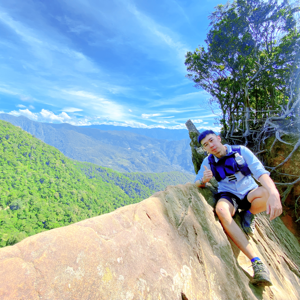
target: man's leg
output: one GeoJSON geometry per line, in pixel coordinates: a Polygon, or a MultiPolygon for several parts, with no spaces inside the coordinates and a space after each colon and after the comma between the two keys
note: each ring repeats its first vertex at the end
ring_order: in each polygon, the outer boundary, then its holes
{"type": "Polygon", "coordinates": [[[245,233],[251,236],[253,236],[255,231],[255,214],[262,212],[266,210],[266,205],[268,198],[268,194],[267,190],[263,187],[259,187],[249,192],[246,197],[242,200],[241,205],[243,202],[242,209],[244,209],[241,213],[241,224],[243,229],[245,233]]]}
{"type": "Polygon", "coordinates": [[[235,211],[235,210],[232,204],[227,200],[223,198],[221,198],[218,202],[216,206],[216,212],[225,231],[230,237],[232,240],[237,246],[250,260],[257,256],[242,230],[240,228],[233,219],[232,216],[234,215],[235,211]]]}
{"type": "Polygon", "coordinates": [[[263,187],[259,187],[249,192],[246,197],[242,200],[241,205],[243,202],[242,209],[244,209],[245,210],[241,212],[241,219],[242,217],[241,224],[244,231],[244,232],[251,236],[254,234],[255,230],[255,214],[259,213],[266,210],[266,203],[268,199],[268,194],[267,190],[263,187]]]}
{"type": "MultiPolygon", "coordinates": [[[[264,286],[268,286],[272,285],[269,272],[265,265],[262,263],[255,253],[252,247],[243,232],[233,219],[232,217],[236,211],[233,206],[227,199],[221,198],[218,202],[216,206],[216,212],[220,220],[223,227],[226,232],[241,251],[251,260],[253,269],[254,271],[254,275],[251,281],[254,285],[264,286]]],[[[261,192],[257,193],[253,193],[250,198],[253,202],[256,201],[253,212],[257,213],[262,211],[264,202],[263,197],[251,197],[257,195],[261,195],[261,192]]]]}
{"type": "Polygon", "coordinates": [[[249,192],[247,196],[248,201],[251,203],[251,206],[249,210],[252,214],[257,214],[266,210],[266,205],[269,195],[267,191],[264,187],[259,187],[249,192]]]}

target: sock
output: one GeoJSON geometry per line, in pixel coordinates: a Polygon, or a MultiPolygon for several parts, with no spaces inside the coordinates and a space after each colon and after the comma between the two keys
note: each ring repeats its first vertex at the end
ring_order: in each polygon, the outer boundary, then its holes
{"type": "Polygon", "coordinates": [[[255,258],[251,259],[251,263],[253,263],[255,261],[260,261],[260,258],[258,257],[253,257],[255,258]]]}

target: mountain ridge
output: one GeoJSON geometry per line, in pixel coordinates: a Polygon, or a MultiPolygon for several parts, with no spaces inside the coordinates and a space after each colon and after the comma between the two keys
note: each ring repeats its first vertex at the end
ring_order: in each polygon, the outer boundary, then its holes
{"type": "Polygon", "coordinates": [[[193,167],[191,159],[191,153],[188,139],[175,141],[171,141],[156,139],[130,132],[124,131],[104,131],[99,129],[78,127],[67,124],[38,123],[22,116],[16,117],[6,114],[0,114],[0,119],[7,121],[16,126],[18,126],[50,145],[54,146],[67,156],[75,160],[91,162],[104,167],[108,167],[121,172],[152,172],[179,171],[193,174],[193,167]]]}
{"type": "Polygon", "coordinates": [[[189,135],[187,130],[185,129],[179,129],[157,128],[136,128],[128,126],[129,127],[122,126],[118,126],[102,124],[100,125],[96,125],[82,126],[80,127],[85,127],[98,129],[106,131],[127,131],[141,135],[144,135],[153,138],[158,139],[162,139],[170,141],[175,140],[189,139],[189,135]]]}
{"type": "Polygon", "coordinates": [[[116,171],[89,163],[76,161],[68,158],[57,149],[47,144],[8,122],[0,120],[0,164],[1,168],[0,179],[0,247],[16,243],[28,236],[50,229],[66,225],[101,214],[110,212],[119,207],[130,204],[136,203],[170,184],[184,183],[193,179],[191,175],[180,173],[140,174],[135,173],[129,176],[116,171]]]}

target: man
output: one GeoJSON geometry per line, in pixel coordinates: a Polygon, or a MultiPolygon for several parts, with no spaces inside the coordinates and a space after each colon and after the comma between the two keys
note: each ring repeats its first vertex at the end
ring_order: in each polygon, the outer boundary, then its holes
{"type": "Polygon", "coordinates": [[[268,286],[272,285],[269,271],[257,256],[245,235],[238,225],[234,222],[232,218],[238,209],[242,209],[242,227],[247,234],[253,234],[253,230],[252,225],[255,214],[265,211],[270,217],[271,221],[282,213],[282,207],[279,193],[274,183],[261,163],[253,153],[247,148],[243,146],[238,146],[222,145],[220,136],[217,136],[211,129],[199,134],[198,141],[202,146],[210,155],[203,160],[201,167],[196,177],[195,181],[196,187],[205,187],[205,185],[214,176],[219,182],[216,208],[216,212],[225,231],[241,251],[251,260],[254,273],[253,279],[250,281],[255,285],[264,286],[268,286]],[[263,185],[259,187],[251,176],[251,174],[263,185]]]}

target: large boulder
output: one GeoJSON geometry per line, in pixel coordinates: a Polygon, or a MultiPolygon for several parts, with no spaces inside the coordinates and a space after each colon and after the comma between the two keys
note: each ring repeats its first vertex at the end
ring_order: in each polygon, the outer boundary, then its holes
{"type": "MultiPolygon", "coordinates": [[[[288,231],[279,218],[271,222],[262,214],[258,217],[255,236],[249,240],[270,271],[274,286],[263,288],[253,286],[249,281],[252,275],[249,261],[235,246],[225,234],[220,223],[213,212],[213,197],[209,189],[198,189],[191,184],[170,187],[137,204],[126,206],[108,214],[86,220],[75,224],[41,233],[26,239],[15,245],[0,249],[0,299],[103,299],[107,300],[164,299],[174,300],[219,299],[300,299],[300,247],[294,236],[288,231]]],[[[239,222],[238,215],[235,220],[239,222]]]]}

